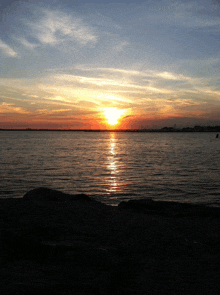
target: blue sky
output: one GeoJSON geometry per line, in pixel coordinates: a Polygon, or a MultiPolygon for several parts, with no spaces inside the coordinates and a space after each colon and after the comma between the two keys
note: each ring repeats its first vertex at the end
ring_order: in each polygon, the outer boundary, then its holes
{"type": "Polygon", "coordinates": [[[117,128],[132,128],[179,125],[184,126],[199,124],[219,124],[220,112],[220,1],[183,1],[179,0],[159,1],[123,1],[119,3],[112,1],[69,1],[1,1],[0,29],[0,128],[109,128],[105,117],[106,109],[117,110],[121,115],[117,128]]]}

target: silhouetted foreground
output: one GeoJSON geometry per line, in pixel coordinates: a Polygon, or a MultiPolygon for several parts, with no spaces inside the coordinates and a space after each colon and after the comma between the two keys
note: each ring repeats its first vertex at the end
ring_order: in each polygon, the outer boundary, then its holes
{"type": "Polygon", "coordinates": [[[21,199],[0,199],[0,231],[1,235],[0,250],[0,294],[32,295],[45,294],[109,295],[126,294],[216,294],[220,294],[220,283],[219,279],[220,271],[220,209],[186,204],[163,202],[156,202],[149,199],[136,201],[123,202],[117,207],[113,207],[91,200],[87,195],[70,195],[48,189],[40,188],[29,192],[21,199]]]}

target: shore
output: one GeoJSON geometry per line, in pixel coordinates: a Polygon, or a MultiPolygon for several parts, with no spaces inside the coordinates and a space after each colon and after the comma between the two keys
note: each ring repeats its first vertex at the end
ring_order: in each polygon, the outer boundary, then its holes
{"type": "Polygon", "coordinates": [[[47,189],[40,188],[29,192],[21,199],[0,199],[0,294],[4,295],[19,294],[25,295],[50,294],[98,295],[147,294],[220,294],[220,288],[220,208],[214,208],[202,206],[169,202],[158,202],[148,199],[136,201],[122,202],[116,207],[108,206],[91,199],[85,195],[70,195],[47,189]]]}

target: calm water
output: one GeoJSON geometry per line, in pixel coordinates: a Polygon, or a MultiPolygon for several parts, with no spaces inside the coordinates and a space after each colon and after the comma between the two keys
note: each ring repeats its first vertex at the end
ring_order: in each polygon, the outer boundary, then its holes
{"type": "Polygon", "coordinates": [[[114,205],[123,200],[134,198],[149,197],[159,200],[169,200],[185,202],[199,202],[220,205],[220,139],[215,138],[216,133],[136,133],[62,132],[0,131],[0,197],[22,197],[28,190],[42,186],[48,187],[71,193],[85,193],[94,197],[103,202],[114,205]]]}

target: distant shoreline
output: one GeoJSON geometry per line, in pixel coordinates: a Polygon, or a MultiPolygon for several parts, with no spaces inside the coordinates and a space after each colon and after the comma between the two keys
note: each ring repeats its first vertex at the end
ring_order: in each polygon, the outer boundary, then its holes
{"type": "Polygon", "coordinates": [[[193,127],[176,128],[170,127],[165,127],[158,129],[50,129],[20,128],[16,128],[8,129],[0,128],[0,131],[51,131],[80,132],[220,132],[220,126],[195,126],[193,127]]]}

